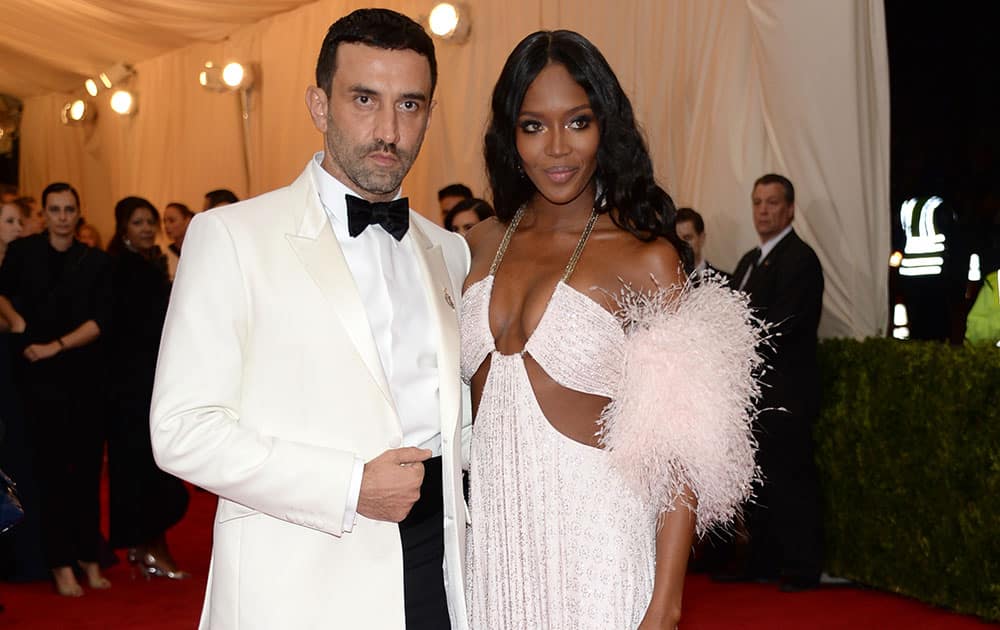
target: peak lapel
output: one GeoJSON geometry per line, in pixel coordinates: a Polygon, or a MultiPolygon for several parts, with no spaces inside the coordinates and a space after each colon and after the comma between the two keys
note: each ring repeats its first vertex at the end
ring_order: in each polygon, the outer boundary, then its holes
{"type": "Polygon", "coordinates": [[[286,238],[307,272],[319,288],[330,306],[330,310],[348,334],[376,384],[390,405],[394,406],[393,401],[362,300],[341,248],[330,225],[311,178],[307,172],[292,185],[297,199],[305,209],[296,234],[286,234],[286,238]]]}

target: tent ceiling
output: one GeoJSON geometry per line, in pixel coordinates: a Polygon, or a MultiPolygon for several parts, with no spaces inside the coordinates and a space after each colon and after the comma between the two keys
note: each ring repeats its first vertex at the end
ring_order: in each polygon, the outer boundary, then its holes
{"type": "Polygon", "coordinates": [[[0,91],[20,98],[52,92],[70,91],[79,88],[86,77],[93,76],[119,61],[135,63],[196,42],[219,41],[240,27],[313,1],[306,0],[4,0],[0,5],[0,91]]]}

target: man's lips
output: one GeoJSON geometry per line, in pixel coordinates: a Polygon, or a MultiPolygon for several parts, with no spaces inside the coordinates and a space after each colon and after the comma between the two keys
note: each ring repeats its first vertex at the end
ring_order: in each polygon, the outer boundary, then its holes
{"type": "Polygon", "coordinates": [[[373,152],[368,155],[368,158],[372,160],[381,166],[393,166],[399,163],[398,159],[394,154],[383,152],[373,152]]]}

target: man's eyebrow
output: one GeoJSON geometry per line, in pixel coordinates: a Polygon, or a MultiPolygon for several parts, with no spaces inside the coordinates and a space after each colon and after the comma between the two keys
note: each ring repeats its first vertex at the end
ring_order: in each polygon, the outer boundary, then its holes
{"type": "MultiPolygon", "coordinates": [[[[351,93],[371,96],[379,96],[379,91],[361,84],[357,84],[350,87],[349,90],[351,93]]],[[[427,95],[422,92],[406,92],[401,95],[401,98],[405,100],[414,100],[424,102],[428,100],[427,95]]]]}

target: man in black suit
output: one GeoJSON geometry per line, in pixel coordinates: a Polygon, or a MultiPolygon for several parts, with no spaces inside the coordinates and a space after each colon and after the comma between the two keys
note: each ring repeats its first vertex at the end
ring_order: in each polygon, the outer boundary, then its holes
{"type": "Polygon", "coordinates": [[[746,516],[750,540],[745,577],[756,579],[780,579],[782,591],[791,592],[816,587],[822,567],[822,538],[818,478],[813,454],[812,425],[818,414],[820,392],[817,359],[817,330],[821,313],[824,281],[821,265],[813,249],[802,241],[791,226],[795,212],[794,186],[786,177],[770,173],[756,180],[752,193],[753,219],[761,244],[742,257],[731,279],[732,287],[746,292],[757,315],[770,324],[771,340],[762,348],[768,368],[763,376],[762,398],[756,434],[759,441],[758,459],[764,479],[746,516]]]}
{"type": "Polygon", "coordinates": [[[684,207],[678,209],[675,221],[675,230],[678,237],[690,245],[693,253],[694,265],[689,276],[697,283],[706,272],[711,272],[720,276],[725,280],[730,279],[728,274],[712,266],[704,257],[704,245],[706,240],[705,225],[702,216],[692,208],[684,207]]]}

